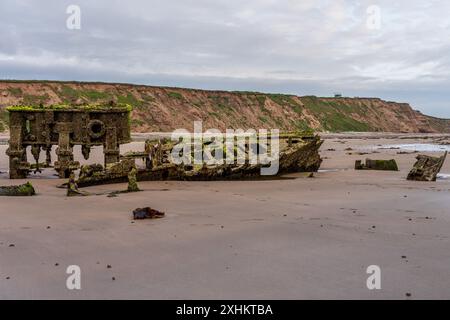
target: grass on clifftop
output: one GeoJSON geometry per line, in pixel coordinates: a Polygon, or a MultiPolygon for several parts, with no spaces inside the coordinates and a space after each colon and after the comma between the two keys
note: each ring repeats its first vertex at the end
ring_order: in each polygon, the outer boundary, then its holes
{"type": "Polygon", "coordinates": [[[76,106],[68,104],[50,105],[46,106],[42,105],[24,105],[10,106],[5,109],[8,111],[34,111],[59,110],[75,110],[90,111],[119,110],[128,112],[132,112],[132,106],[128,104],[119,103],[115,104],[89,104],[76,106]]]}
{"type": "Polygon", "coordinates": [[[300,97],[305,108],[315,115],[320,121],[322,128],[327,131],[334,132],[351,131],[366,132],[372,129],[367,123],[361,122],[353,118],[351,114],[364,115],[365,107],[357,106],[353,106],[332,100],[328,101],[325,99],[321,99],[314,96],[300,97]]]}
{"type": "MultiPolygon", "coordinates": [[[[169,116],[182,122],[194,115],[206,121],[211,121],[210,125],[245,126],[250,123],[256,127],[277,127],[283,130],[308,130],[312,127],[318,131],[340,132],[353,131],[365,132],[385,129],[387,125],[395,129],[397,121],[407,124],[410,120],[410,112],[402,112],[402,108],[392,108],[395,119],[384,119],[385,115],[377,109],[389,108],[390,104],[384,105],[377,103],[383,100],[376,98],[322,98],[314,96],[300,96],[287,94],[267,93],[252,91],[207,91],[165,87],[137,86],[132,85],[94,82],[20,81],[5,81],[15,83],[43,84],[41,90],[28,90],[27,86],[19,87],[15,85],[5,88],[9,103],[18,105],[9,107],[9,111],[33,111],[75,109],[88,111],[92,110],[105,109],[105,104],[109,101],[118,101],[114,109],[126,104],[126,111],[131,111],[131,105],[135,111],[131,122],[133,129],[159,130],[169,128],[172,119],[153,117],[153,113],[168,112],[169,116]],[[192,108],[196,108],[195,113],[188,114],[192,108]],[[71,106],[75,100],[79,106],[71,106]],[[96,88],[95,84],[103,84],[96,88]]],[[[427,117],[423,130],[429,127],[444,132],[449,132],[450,120],[427,117]]],[[[0,108],[0,132],[8,129],[8,113],[0,108]]]]}

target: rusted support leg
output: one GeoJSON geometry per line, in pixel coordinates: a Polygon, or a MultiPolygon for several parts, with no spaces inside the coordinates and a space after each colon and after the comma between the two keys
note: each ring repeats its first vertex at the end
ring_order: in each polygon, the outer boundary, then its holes
{"type": "Polygon", "coordinates": [[[73,155],[72,148],[70,145],[70,132],[62,129],[59,133],[58,147],[56,151],[58,158],[58,162],[55,168],[58,172],[60,178],[68,178],[70,174],[70,164],[73,159],[73,155]]]}
{"type": "Polygon", "coordinates": [[[108,164],[120,162],[119,161],[120,153],[119,144],[117,143],[117,139],[116,128],[114,127],[107,127],[106,132],[106,140],[104,146],[104,152],[105,168],[108,164]]]}
{"type": "Polygon", "coordinates": [[[21,170],[20,166],[22,162],[27,160],[26,149],[22,145],[22,130],[21,126],[12,126],[10,129],[10,134],[9,147],[6,152],[9,157],[9,165],[10,179],[17,179],[26,178],[27,174],[27,170],[21,170]]]}
{"type": "Polygon", "coordinates": [[[51,166],[51,153],[52,147],[50,144],[48,147],[47,145],[45,149],[46,153],[46,165],[47,167],[51,166]]]}

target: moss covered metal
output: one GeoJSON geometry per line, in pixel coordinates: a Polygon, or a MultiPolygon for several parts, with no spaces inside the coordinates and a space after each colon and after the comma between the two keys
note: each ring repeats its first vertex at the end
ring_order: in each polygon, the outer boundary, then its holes
{"type": "Polygon", "coordinates": [[[105,104],[77,105],[60,105],[12,106],[8,107],[10,128],[10,139],[7,153],[9,157],[10,179],[25,178],[32,169],[39,170],[39,160],[41,152],[46,152],[46,165],[52,164],[50,155],[53,146],[57,146],[56,152],[58,159],[53,165],[61,178],[67,178],[72,170],[78,169],[81,165],[73,158],[73,145],[81,145],[83,156],[88,160],[91,147],[101,145],[103,148],[105,165],[119,161],[119,144],[131,142],[130,129],[130,116],[131,106],[127,104],[119,104],[112,102],[105,104]],[[29,146],[35,161],[34,166],[28,162],[26,150],[29,146]]]}

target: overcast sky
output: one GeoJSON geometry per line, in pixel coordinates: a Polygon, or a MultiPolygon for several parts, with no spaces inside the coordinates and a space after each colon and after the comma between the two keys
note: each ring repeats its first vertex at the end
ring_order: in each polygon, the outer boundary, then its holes
{"type": "Polygon", "coordinates": [[[86,80],[231,90],[243,90],[329,96],[341,91],[345,96],[375,96],[390,100],[410,102],[414,108],[428,114],[450,118],[450,0],[359,0],[169,0],[161,1],[145,0],[71,1],[53,0],[0,0],[0,78],[20,79],[86,80]],[[68,5],[78,5],[81,10],[80,29],[67,29],[67,19],[72,16],[66,13],[68,5]]]}

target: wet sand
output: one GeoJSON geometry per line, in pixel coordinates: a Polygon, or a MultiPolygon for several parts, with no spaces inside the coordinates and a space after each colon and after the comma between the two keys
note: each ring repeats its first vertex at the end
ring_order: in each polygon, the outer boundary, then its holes
{"type": "MultiPolygon", "coordinates": [[[[290,174],[294,179],[254,181],[197,182],[140,182],[142,192],[109,197],[105,193],[126,188],[125,184],[91,187],[83,190],[102,195],[66,199],[64,190],[55,187],[65,181],[53,177],[53,171],[47,171],[39,178],[30,178],[38,193],[35,197],[24,198],[0,197],[0,299],[59,299],[308,299],[450,299],[450,177],[433,183],[406,181],[405,177],[414,162],[416,154],[398,154],[398,149],[379,149],[377,154],[358,155],[354,152],[370,152],[379,145],[418,143],[431,143],[425,139],[385,137],[380,139],[329,136],[320,151],[325,160],[315,178],[306,178],[306,174],[290,174]],[[398,160],[400,172],[353,171],[354,160],[367,157],[398,160]],[[147,205],[167,213],[165,219],[132,221],[131,210],[147,205]],[[377,264],[381,269],[381,290],[368,290],[366,286],[366,267],[377,264]],[[66,289],[66,267],[78,264],[81,268],[81,290],[66,289]]],[[[26,180],[9,181],[3,173],[0,180],[1,185],[21,183],[26,180]]],[[[0,156],[0,171],[7,170],[7,158],[0,156]]],[[[450,160],[446,160],[441,172],[450,175],[450,160]]],[[[135,143],[126,147],[136,149],[142,144],[135,143]]],[[[4,154],[5,146],[0,146],[0,154],[4,154]]],[[[101,157],[100,149],[93,157],[101,157]]]]}

